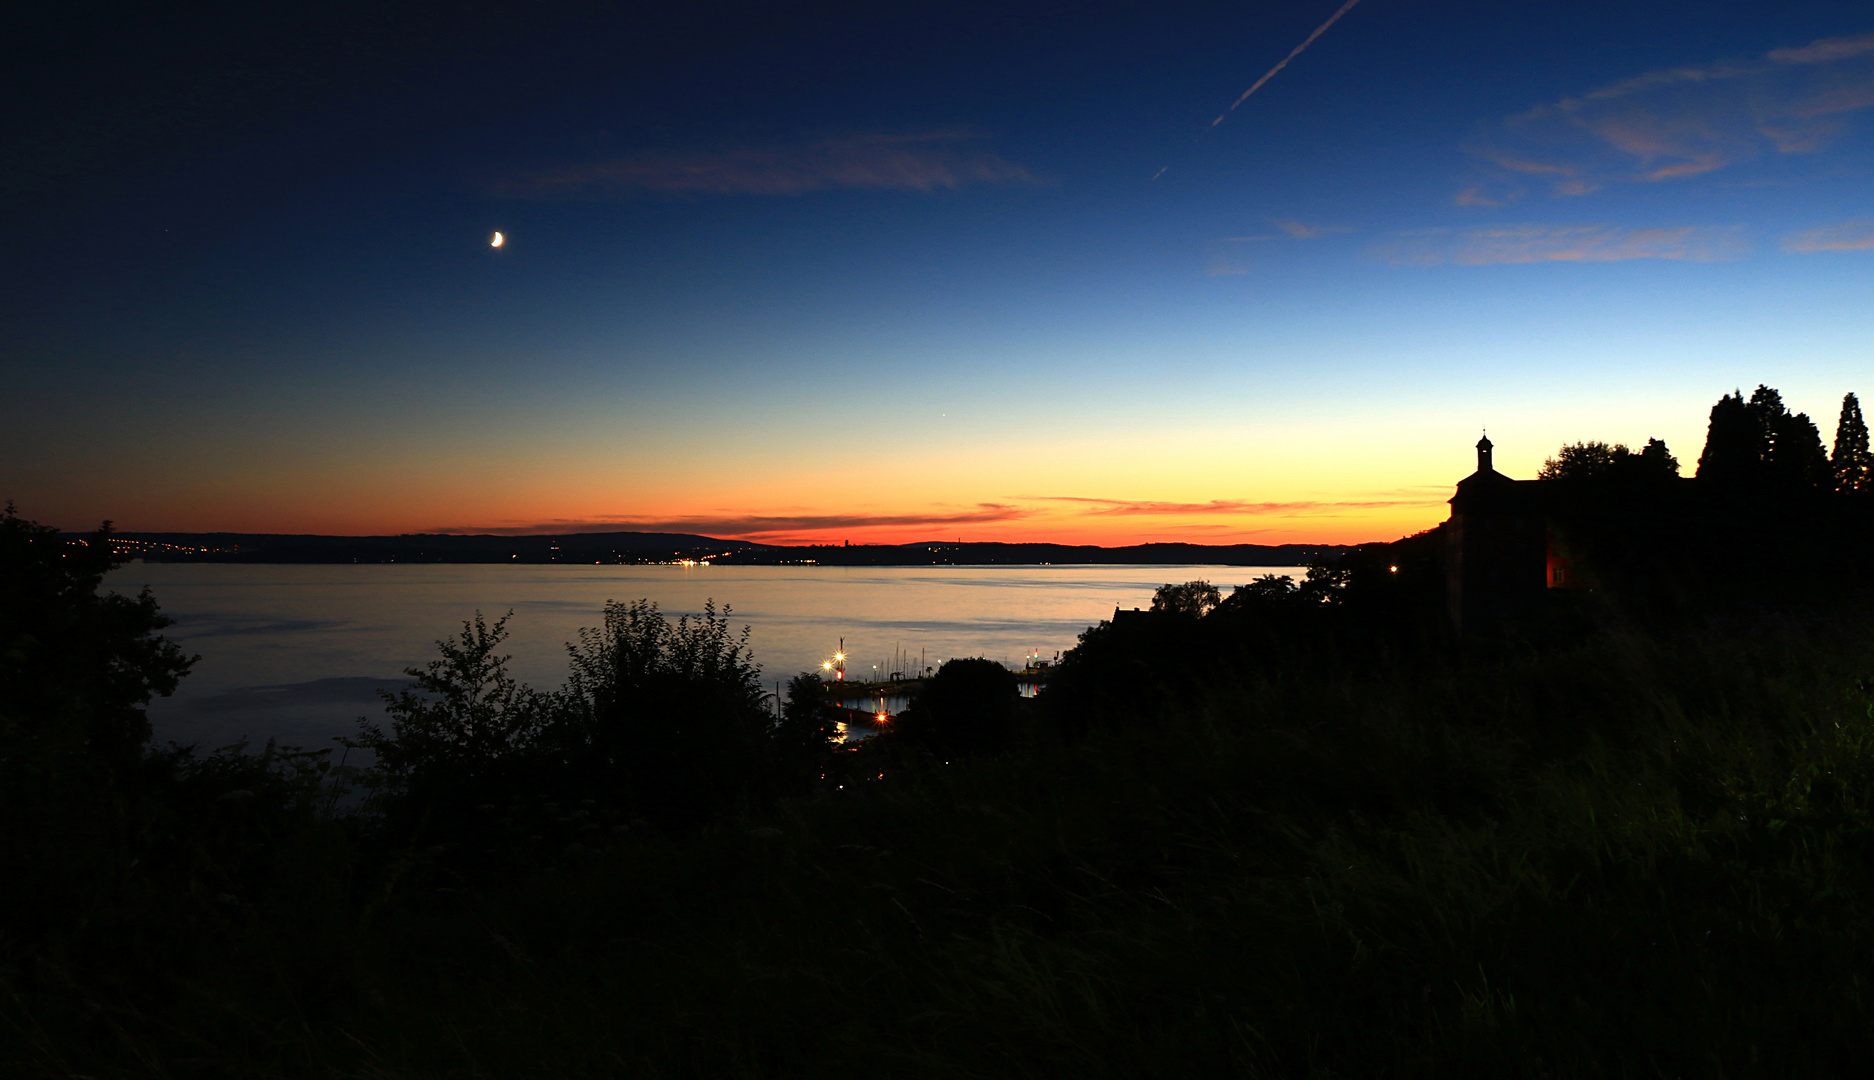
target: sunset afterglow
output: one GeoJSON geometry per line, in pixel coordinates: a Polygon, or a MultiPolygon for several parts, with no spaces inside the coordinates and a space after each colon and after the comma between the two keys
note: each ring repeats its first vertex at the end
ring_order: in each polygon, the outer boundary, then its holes
{"type": "Polygon", "coordinates": [[[1393,538],[1436,524],[1485,426],[1507,474],[1528,477],[1564,440],[1665,441],[1690,473],[1712,400],[1765,381],[1825,423],[1846,391],[1866,392],[1874,341],[1874,20],[1850,6],[1811,3],[1723,18],[1701,5],[1538,10],[1372,4],[1281,9],[1133,9],[1061,24],[916,14],[690,36],[682,17],[619,55],[581,42],[591,27],[547,22],[501,47],[507,76],[491,79],[472,46],[432,58],[447,104],[370,69],[407,111],[330,95],[258,126],[211,110],[177,155],[56,159],[65,185],[10,235],[4,497],[65,528],[323,533],[669,531],[763,541],[1352,542],[1393,538]]]}

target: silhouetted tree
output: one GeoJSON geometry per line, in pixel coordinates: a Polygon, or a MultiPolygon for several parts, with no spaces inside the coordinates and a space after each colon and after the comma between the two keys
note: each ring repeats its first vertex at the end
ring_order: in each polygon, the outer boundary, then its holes
{"type": "Polygon", "coordinates": [[[1828,459],[1815,426],[1806,414],[1789,412],[1778,391],[1761,383],[1746,402],[1738,395],[1726,395],[1713,407],[1705,451],[1700,460],[1698,477],[1729,485],[1753,484],[1790,492],[1828,489],[1833,486],[1828,459]]]}
{"type": "Polygon", "coordinates": [[[816,672],[803,672],[790,679],[787,685],[780,718],[775,727],[775,739],[779,752],[790,761],[801,762],[809,761],[828,750],[838,737],[836,713],[826,698],[823,680],[816,672]]]}
{"type": "Polygon", "coordinates": [[[1868,429],[1855,394],[1849,392],[1843,399],[1830,462],[1830,469],[1835,490],[1842,492],[1865,492],[1874,487],[1874,455],[1870,451],[1868,429]]]}
{"type": "Polygon", "coordinates": [[[1538,479],[1570,482],[1599,482],[1641,483],[1677,477],[1679,465],[1664,442],[1650,438],[1645,447],[1636,453],[1623,444],[1612,444],[1596,441],[1566,444],[1559,449],[1555,457],[1548,459],[1538,472],[1538,479]]]}
{"type": "Polygon", "coordinates": [[[1833,484],[1828,457],[1824,450],[1817,427],[1805,413],[1791,414],[1785,411],[1770,418],[1770,440],[1766,474],[1778,491],[1832,491],[1833,484]]]}
{"type": "Polygon", "coordinates": [[[1664,441],[1654,438],[1649,440],[1637,456],[1641,469],[1641,474],[1648,477],[1677,478],[1680,474],[1680,464],[1672,454],[1664,441]]]}
{"type": "Polygon", "coordinates": [[[1767,447],[1771,438],[1774,420],[1788,411],[1777,390],[1761,383],[1753,392],[1747,404],[1747,409],[1757,424],[1761,427],[1763,441],[1761,445],[1766,448],[1761,456],[1767,456],[1767,447]]]}
{"type": "Polygon", "coordinates": [[[556,699],[556,714],[547,735],[569,767],[569,779],[611,791],[616,798],[632,801],[644,813],[670,817],[691,817],[715,810],[734,800],[758,798],[775,776],[773,725],[759,671],[747,649],[747,627],[738,636],[729,630],[728,607],[718,613],[711,600],[702,614],[670,621],[648,599],[606,603],[603,627],[580,630],[580,643],[569,647],[570,679],[556,699]]]}
{"type": "Polygon", "coordinates": [[[1318,560],[1309,564],[1303,580],[1296,590],[1298,596],[1303,602],[1317,604],[1334,604],[1339,603],[1353,578],[1353,569],[1344,559],[1333,563],[1318,560]]]}
{"type": "Polygon", "coordinates": [[[1238,587],[1232,594],[1234,598],[1239,596],[1250,602],[1283,602],[1294,598],[1299,590],[1293,577],[1277,574],[1263,574],[1246,584],[1238,587]]]}
{"type": "Polygon", "coordinates": [[[162,614],[147,588],[135,597],[99,592],[105,575],[128,560],[111,546],[108,521],[85,541],[67,542],[55,530],[20,517],[10,502],[0,516],[0,787],[18,782],[4,776],[25,769],[39,774],[104,770],[101,775],[120,775],[139,764],[151,733],[145,710],[152,695],[170,695],[195,661],[159,633],[173,622],[162,614]]]}
{"type": "Polygon", "coordinates": [[[1547,459],[1538,471],[1537,478],[1544,480],[1585,480],[1604,475],[1613,469],[1618,461],[1631,453],[1624,444],[1610,444],[1598,441],[1564,444],[1554,457],[1547,459]]]}
{"type": "Polygon", "coordinates": [[[1260,613],[1265,615],[1307,607],[1339,603],[1353,578],[1353,569],[1343,561],[1332,562],[1318,561],[1308,565],[1305,576],[1299,581],[1288,575],[1264,574],[1237,588],[1218,610],[1234,614],[1260,613]]]}
{"type": "MultiPolygon", "coordinates": [[[[147,798],[171,774],[187,769],[186,755],[151,755],[146,751],[151,732],[145,709],[152,696],[171,694],[194,661],[159,633],[170,624],[147,589],[132,598],[101,590],[105,575],[125,561],[109,542],[108,522],[84,541],[67,541],[55,530],[20,517],[10,502],[0,514],[0,923],[9,960],[23,939],[46,932],[61,938],[108,908],[102,899],[128,887],[132,867],[149,872],[153,851],[188,847],[167,808],[147,798]]],[[[202,879],[198,862],[189,865],[192,882],[202,879]]]]}
{"type": "Polygon", "coordinates": [[[1722,397],[1710,410],[1707,439],[1699,460],[1696,477],[1720,484],[1739,484],[1754,480],[1758,475],[1767,439],[1766,429],[1757,420],[1739,391],[1722,397]]]}
{"type": "Polygon", "coordinates": [[[1207,581],[1195,580],[1180,584],[1164,584],[1155,591],[1151,610],[1200,617],[1217,607],[1222,598],[1219,589],[1207,581]]]}
{"type": "Polygon", "coordinates": [[[988,658],[952,659],[941,666],[897,721],[890,738],[915,744],[940,757],[968,756],[1000,748],[1012,734],[1020,701],[1018,685],[1012,672],[988,658]]]}

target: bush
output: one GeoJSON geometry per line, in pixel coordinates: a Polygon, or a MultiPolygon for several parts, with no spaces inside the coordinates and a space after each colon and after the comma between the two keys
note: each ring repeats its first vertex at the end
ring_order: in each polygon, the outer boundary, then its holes
{"type": "Polygon", "coordinates": [[[780,720],[775,726],[774,737],[777,753],[785,760],[805,770],[813,770],[838,739],[837,714],[826,699],[825,684],[818,673],[808,671],[794,676],[787,684],[780,720]]]}
{"type": "Polygon", "coordinates": [[[892,743],[912,745],[943,759],[975,756],[1005,748],[1015,731],[1021,695],[1014,675],[995,661],[979,658],[949,660],[931,677],[888,734],[892,743]]]}
{"type": "Polygon", "coordinates": [[[383,693],[390,729],[360,718],[358,736],[343,741],[348,746],[373,752],[376,766],[369,774],[390,798],[427,800],[475,797],[538,753],[540,738],[552,715],[552,700],[513,680],[506,670],[508,656],[498,654],[511,612],[490,626],[478,611],[457,637],[436,642],[442,657],[423,668],[405,669],[416,682],[415,689],[383,693]]]}
{"type": "Polygon", "coordinates": [[[570,674],[548,734],[574,788],[601,790],[647,816],[670,821],[695,821],[740,803],[761,802],[781,786],[773,739],[774,723],[759,671],[747,649],[747,627],[738,635],[731,631],[726,607],[719,614],[711,600],[700,615],[668,620],[648,599],[607,603],[601,628],[581,630],[579,644],[569,647],[570,674]]]}

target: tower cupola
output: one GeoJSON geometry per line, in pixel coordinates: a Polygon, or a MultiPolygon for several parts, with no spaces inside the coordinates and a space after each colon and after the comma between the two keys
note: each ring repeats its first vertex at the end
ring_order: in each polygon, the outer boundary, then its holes
{"type": "Polygon", "coordinates": [[[1477,453],[1477,471],[1481,474],[1493,473],[1492,453],[1493,445],[1485,434],[1476,445],[1477,453]]]}

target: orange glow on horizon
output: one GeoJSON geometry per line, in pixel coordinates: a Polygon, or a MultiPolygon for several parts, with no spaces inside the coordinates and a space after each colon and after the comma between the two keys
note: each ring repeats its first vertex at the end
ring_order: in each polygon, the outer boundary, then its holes
{"type": "MultiPolygon", "coordinates": [[[[205,467],[171,470],[133,459],[82,492],[74,486],[19,500],[21,513],[66,530],[87,530],[107,517],[125,532],[387,535],[422,533],[532,535],[604,532],[678,533],[777,545],[1036,543],[1114,547],[1162,543],[1210,545],[1351,544],[1396,540],[1445,521],[1453,485],[1475,467],[1474,431],[1434,418],[1408,430],[1376,422],[1357,432],[1328,425],[1190,432],[1141,429],[1104,442],[1076,435],[1057,442],[909,448],[901,458],[853,453],[850,464],[824,445],[783,446],[759,440],[685,456],[676,445],[605,444],[606,453],[572,453],[564,446],[427,447],[387,465],[364,448],[320,460],[260,463],[218,475],[205,467]],[[831,474],[809,457],[842,461],[831,474]]],[[[1560,436],[1538,430],[1498,439],[1497,468],[1512,476],[1531,476],[1560,436]]]]}
{"type": "MultiPolygon", "coordinates": [[[[120,532],[146,532],[319,534],[365,536],[421,533],[525,535],[619,532],[684,533],[720,539],[779,545],[877,545],[971,543],[1039,543],[1117,547],[1159,543],[1212,545],[1349,544],[1396,539],[1436,525],[1448,516],[1449,487],[1369,499],[1301,499],[1240,507],[1167,504],[1007,502],[986,513],[945,503],[922,511],[893,507],[879,512],[789,507],[777,511],[738,513],[675,510],[631,515],[552,513],[529,514],[517,506],[483,516],[438,508],[343,505],[321,513],[316,499],[289,506],[246,503],[237,509],[201,504],[142,508],[110,514],[120,532]]],[[[95,528],[100,516],[36,514],[38,519],[75,532],[95,528]]]]}

